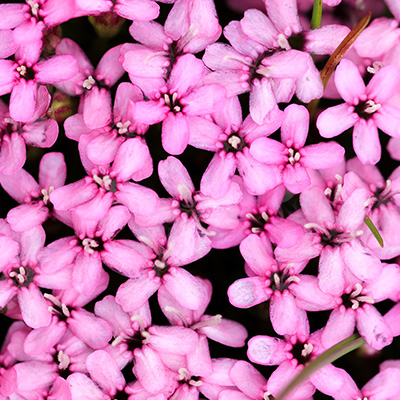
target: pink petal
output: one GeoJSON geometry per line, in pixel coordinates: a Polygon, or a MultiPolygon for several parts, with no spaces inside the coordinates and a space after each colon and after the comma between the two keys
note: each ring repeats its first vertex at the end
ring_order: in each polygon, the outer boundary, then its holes
{"type": "Polygon", "coordinates": [[[141,307],[157,290],[161,284],[159,279],[151,279],[145,275],[143,275],[137,278],[130,279],[121,285],[117,291],[116,296],[116,302],[127,312],[135,310],[141,307]],[[132,293],[135,293],[135,296],[132,296],[132,293]]]}
{"type": "Polygon", "coordinates": [[[330,142],[328,143],[320,143],[304,147],[300,152],[301,156],[301,163],[304,167],[314,169],[325,169],[332,168],[343,162],[344,159],[345,149],[341,146],[335,142],[330,142]]]}
{"type": "Polygon", "coordinates": [[[354,125],[353,138],[353,145],[355,153],[363,164],[376,164],[380,160],[381,156],[381,148],[378,131],[376,126],[373,120],[371,119],[367,121],[363,119],[359,119],[359,121],[354,125]]]}
{"type": "Polygon", "coordinates": [[[248,349],[247,354],[250,360],[255,363],[263,365],[278,365],[287,359],[285,347],[286,347],[286,343],[281,339],[273,337],[265,336],[254,336],[249,340],[248,345],[248,349]]]}
{"type": "Polygon", "coordinates": [[[217,154],[215,154],[202,177],[200,186],[201,188],[201,193],[217,199],[223,197],[227,191],[232,178],[236,170],[236,161],[235,157],[225,157],[222,152],[217,154]]]}
{"type": "Polygon", "coordinates": [[[105,391],[105,392],[111,396],[115,396],[116,392],[124,390],[125,384],[125,380],[119,367],[112,356],[107,352],[103,350],[98,350],[88,355],[85,362],[86,367],[92,379],[102,387],[105,391]]]}
{"type": "Polygon", "coordinates": [[[96,384],[88,376],[80,372],[76,372],[68,376],[67,380],[71,395],[73,399],[86,400],[90,399],[95,400],[103,400],[105,395],[96,384]]]}
{"type": "Polygon", "coordinates": [[[132,175],[143,167],[146,162],[146,160],[151,158],[147,145],[139,139],[132,139],[124,142],[120,147],[115,157],[114,162],[111,169],[113,176],[115,175],[119,180],[126,181],[131,179],[132,175]]]}
{"type": "Polygon", "coordinates": [[[37,328],[44,327],[50,324],[51,320],[51,314],[48,309],[48,305],[41,292],[36,285],[32,283],[27,287],[22,287],[18,295],[18,300],[21,310],[22,317],[27,325],[33,328],[37,328]]]}
{"type": "Polygon", "coordinates": [[[288,159],[284,152],[286,148],[283,144],[275,140],[266,137],[262,137],[257,139],[252,142],[250,149],[250,154],[257,160],[263,163],[270,165],[283,165],[287,163],[288,159]]]}
{"type": "Polygon", "coordinates": [[[266,119],[268,115],[277,105],[277,101],[273,92],[271,85],[270,80],[266,78],[262,78],[261,80],[257,79],[253,79],[250,95],[250,113],[253,120],[258,124],[263,124],[264,119],[266,119]]]}
{"type": "Polygon", "coordinates": [[[365,85],[358,68],[354,63],[347,59],[342,59],[335,72],[335,83],[338,91],[345,102],[351,105],[357,105],[361,97],[365,97],[366,91],[365,85]]]}
{"type": "Polygon", "coordinates": [[[281,137],[282,143],[286,144],[289,148],[293,145],[298,149],[304,146],[305,142],[307,138],[309,127],[309,114],[306,108],[295,104],[291,104],[284,110],[285,118],[282,124],[281,131],[281,137]],[[288,141],[293,144],[287,145],[288,141]]]}
{"type": "Polygon", "coordinates": [[[224,87],[220,85],[216,84],[212,84],[208,85],[204,85],[200,87],[196,88],[188,95],[181,99],[181,103],[184,107],[183,112],[191,116],[211,114],[222,110],[225,104],[226,98],[226,91],[224,87]]]}
{"type": "Polygon", "coordinates": [[[103,127],[111,122],[111,97],[110,92],[103,88],[99,89],[95,86],[86,94],[84,98],[83,113],[83,118],[85,123],[87,127],[94,129],[103,127]]]}
{"type": "Polygon", "coordinates": [[[275,292],[271,299],[270,304],[270,317],[272,325],[275,331],[280,335],[290,335],[295,334],[299,326],[299,320],[298,309],[295,300],[294,296],[288,291],[284,291],[281,293],[275,292]]]}
{"type": "Polygon", "coordinates": [[[112,338],[112,332],[111,328],[106,321],[83,309],[71,310],[71,317],[67,318],[67,323],[71,331],[90,347],[94,349],[101,349],[105,347],[112,338]]]}
{"type": "Polygon", "coordinates": [[[276,262],[260,237],[254,234],[251,234],[242,241],[240,245],[240,251],[243,257],[248,264],[251,269],[256,275],[261,276],[265,275],[267,271],[270,271],[271,267],[276,265],[276,262]]]}
{"type": "Polygon", "coordinates": [[[175,92],[177,93],[179,98],[185,95],[193,90],[197,85],[202,78],[205,72],[204,63],[192,54],[185,54],[185,55],[178,57],[173,67],[168,81],[169,87],[169,93],[171,94],[175,92]]]}
{"type": "Polygon", "coordinates": [[[14,208],[10,210],[7,216],[7,221],[9,222],[12,229],[17,232],[27,231],[36,226],[42,225],[47,219],[50,215],[49,209],[40,203],[36,203],[32,204],[24,204],[14,208]]]}
{"type": "Polygon", "coordinates": [[[26,149],[25,142],[21,135],[16,132],[12,132],[11,136],[7,135],[7,134],[2,137],[2,140],[0,152],[0,172],[3,174],[10,175],[20,171],[24,164],[26,160],[26,149]]]}
{"type": "Polygon", "coordinates": [[[57,188],[63,186],[65,182],[66,176],[66,166],[63,154],[56,152],[52,152],[50,153],[46,153],[42,158],[40,162],[39,169],[39,180],[40,186],[47,189],[51,186],[57,188]]]}
{"type": "Polygon", "coordinates": [[[330,138],[338,135],[355,125],[359,119],[358,115],[354,112],[354,108],[349,106],[348,104],[341,104],[336,106],[328,108],[321,113],[318,117],[316,124],[321,136],[326,138],[330,138]]]}
{"type": "Polygon", "coordinates": [[[135,361],[133,371],[139,381],[148,392],[155,393],[165,389],[170,383],[171,376],[157,352],[145,345],[142,349],[135,349],[134,353],[135,361]]]}
{"type": "Polygon", "coordinates": [[[79,71],[77,60],[71,55],[56,55],[46,59],[37,63],[33,68],[35,72],[35,77],[36,81],[41,83],[48,84],[52,84],[67,80],[73,78],[79,71]]]}
{"type": "Polygon", "coordinates": [[[327,246],[322,250],[319,262],[319,272],[318,276],[320,289],[325,292],[334,295],[339,295],[343,292],[345,284],[344,273],[345,264],[343,257],[341,253],[340,248],[336,247],[327,246]]]}
{"type": "Polygon", "coordinates": [[[52,119],[47,119],[49,120],[40,121],[32,123],[26,124],[24,126],[22,135],[25,141],[28,145],[44,148],[49,148],[54,144],[57,139],[58,135],[58,125],[56,121],[52,119]]]}
{"type": "Polygon", "coordinates": [[[129,182],[117,184],[117,191],[114,195],[117,200],[128,208],[130,212],[134,214],[147,215],[152,215],[156,210],[158,206],[159,199],[156,193],[152,190],[146,187],[136,184],[129,182]]]}
{"type": "Polygon", "coordinates": [[[22,78],[14,87],[10,99],[10,117],[16,121],[26,122],[30,121],[34,114],[36,105],[37,89],[37,85],[36,81],[32,80],[27,81],[22,78]]]}
{"type": "Polygon", "coordinates": [[[267,381],[250,363],[243,361],[239,361],[235,363],[230,372],[231,379],[238,388],[238,389],[244,393],[252,399],[256,399],[260,397],[260,392],[265,391],[266,387],[267,381]]]}
{"type": "Polygon", "coordinates": [[[365,338],[366,342],[374,349],[379,350],[391,344],[393,338],[393,334],[389,326],[381,315],[374,306],[368,304],[357,310],[357,328],[361,336],[365,338]]]}
{"type": "Polygon", "coordinates": [[[187,117],[181,113],[175,114],[169,112],[166,117],[162,125],[162,143],[163,147],[169,154],[176,155],[183,153],[187,146],[189,141],[189,128],[188,124],[187,117]]]}
{"type": "Polygon", "coordinates": [[[125,72],[120,62],[119,63],[120,52],[122,45],[119,45],[107,50],[100,60],[97,66],[95,73],[95,78],[99,81],[101,81],[109,88],[115,85],[125,72]]]}
{"type": "Polygon", "coordinates": [[[301,193],[310,186],[311,182],[310,178],[307,172],[306,168],[304,168],[299,164],[292,165],[288,163],[283,171],[282,179],[285,186],[289,191],[295,194],[301,193]]]}
{"type": "Polygon", "coordinates": [[[236,307],[241,308],[248,308],[261,303],[269,299],[270,296],[266,294],[265,289],[265,278],[257,277],[251,277],[249,278],[239,279],[229,286],[228,291],[228,295],[230,303],[236,307]]]}
{"type": "Polygon", "coordinates": [[[73,287],[79,292],[87,296],[91,296],[95,292],[97,284],[100,280],[102,272],[102,267],[100,258],[98,257],[91,256],[85,252],[81,251],[76,257],[73,269],[72,280],[73,287]]]}
{"type": "Polygon", "coordinates": [[[144,21],[148,21],[153,20],[157,18],[159,14],[159,5],[151,0],[135,0],[135,3],[128,0],[119,0],[117,4],[114,7],[114,12],[124,18],[132,20],[144,21]]]}
{"type": "Polygon", "coordinates": [[[183,306],[192,310],[197,310],[202,306],[207,298],[207,289],[203,283],[183,268],[178,268],[170,267],[168,273],[163,278],[163,282],[166,288],[173,297],[183,306]]]}
{"type": "Polygon", "coordinates": [[[169,156],[166,160],[160,161],[158,168],[159,177],[162,184],[169,194],[173,197],[177,199],[183,200],[181,193],[179,190],[180,185],[185,186],[190,192],[194,193],[195,189],[192,181],[187,170],[183,165],[177,158],[169,156]]]}
{"type": "Polygon", "coordinates": [[[111,241],[104,244],[104,250],[101,254],[102,261],[111,268],[128,277],[136,277],[140,275],[142,269],[148,268],[148,260],[137,251],[134,249],[123,244],[118,241],[111,241]]]}

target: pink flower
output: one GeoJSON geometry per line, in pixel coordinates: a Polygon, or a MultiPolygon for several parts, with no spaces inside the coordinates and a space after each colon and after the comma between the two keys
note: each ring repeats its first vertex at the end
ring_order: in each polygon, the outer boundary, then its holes
{"type": "MultiPolygon", "coordinates": [[[[150,125],[163,121],[162,128],[162,143],[164,148],[168,153],[176,155],[181,154],[188,145],[190,138],[190,124],[198,117],[203,118],[223,108],[225,100],[225,89],[221,86],[216,84],[204,85],[202,81],[206,72],[204,64],[190,53],[179,57],[173,66],[166,82],[156,81],[157,86],[153,86],[149,101],[142,101],[134,103],[134,116],[137,121],[150,125]]],[[[132,52],[127,51],[123,56],[122,65],[130,73],[130,56],[132,52]]]]}
{"type": "Polygon", "coordinates": [[[388,66],[381,69],[375,74],[366,87],[358,69],[351,61],[344,58],[336,69],[335,82],[336,86],[345,103],[324,110],[317,119],[317,126],[322,136],[328,138],[334,137],[353,126],[353,145],[355,153],[363,164],[376,164],[381,158],[381,149],[378,132],[378,128],[391,136],[400,136],[398,127],[400,123],[399,109],[387,103],[397,93],[400,82],[400,70],[394,66],[388,66]]]}
{"type": "Polygon", "coordinates": [[[309,113],[305,107],[292,104],[285,108],[285,118],[281,127],[281,143],[272,139],[263,137],[255,140],[251,145],[250,152],[255,159],[268,165],[277,165],[281,174],[281,179],[286,188],[293,193],[300,193],[309,187],[311,182],[307,169],[326,169],[335,167],[343,161],[345,151],[343,147],[334,142],[312,144],[314,145],[305,146],[308,133],[309,119],[309,113]]]}

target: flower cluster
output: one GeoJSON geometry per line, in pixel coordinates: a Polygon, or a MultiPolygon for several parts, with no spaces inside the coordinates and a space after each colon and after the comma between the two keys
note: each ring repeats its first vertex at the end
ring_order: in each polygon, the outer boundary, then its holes
{"type": "Polygon", "coordinates": [[[400,335],[400,230],[400,63],[400,0],[324,0],[321,24],[317,0],[229,0],[225,5],[206,0],[23,0],[0,4],[0,201],[0,322],[6,329],[0,351],[0,400],[199,400],[309,400],[324,395],[337,400],[400,400],[400,360],[396,360],[396,337],[400,335]],[[374,364],[360,379],[351,366],[318,363],[356,332],[365,345],[357,356],[374,364]],[[373,21],[365,29],[355,25],[369,11],[373,21]],[[291,387],[292,381],[316,364],[318,368],[291,387]],[[222,27],[216,11],[233,17],[222,27]],[[357,36],[348,52],[344,46],[357,36]],[[328,83],[322,78],[334,72],[328,83]],[[388,360],[383,351],[392,349],[388,360]],[[253,308],[243,314],[237,309],[253,308]]]}

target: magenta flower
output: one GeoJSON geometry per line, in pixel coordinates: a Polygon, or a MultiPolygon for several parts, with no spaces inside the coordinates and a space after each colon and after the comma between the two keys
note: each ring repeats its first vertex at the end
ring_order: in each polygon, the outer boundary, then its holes
{"type": "Polygon", "coordinates": [[[281,143],[275,140],[265,137],[256,139],[250,146],[250,152],[255,159],[268,165],[277,165],[281,174],[281,180],[287,189],[293,193],[300,193],[309,187],[311,182],[307,169],[326,169],[335,167],[343,161],[345,152],[344,148],[335,142],[323,143],[318,143],[313,145],[305,146],[308,133],[309,119],[309,113],[305,107],[292,104],[285,108],[285,118],[281,127],[281,143]]]}
{"type": "Polygon", "coordinates": [[[39,53],[36,57],[26,58],[18,58],[15,62],[11,60],[0,60],[0,95],[6,94],[11,92],[10,103],[10,115],[13,120],[20,122],[26,122],[31,121],[35,112],[38,95],[38,87],[42,84],[52,84],[72,78],[78,71],[78,64],[75,58],[69,55],[54,56],[49,58],[38,61],[39,53]]]}
{"type": "Polygon", "coordinates": [[[400,123],[399,109],[387,103],[399,90],[400,80],[400,69],[394,66],[388,66],[380,69],[366,86],[356,65],[344,58],[336,69],[335,82],[336,86],[345,103],[324,110],[317,119],[317,126],[322,136],[328,138],[336,136],[353,126],[353,145],[355,153],[363,164],[376,164],[381,158],[381,149],[378,132],[378,128],[389,135],[396,137],[400,135],[398,127],[400,123]]]}
{"type": "MultiPolygon", "coordinates": [[[[163,121],[162,128],[162,143],[164,148],[168,153],[176,155],[181,154],[188,145],[190,138],[190,125],[196,123],[196,118],[200,117],[204,118],[209,114],[221,110],[225,102],[225,90],[222,86],[215,84],[203,85],[202,81],[206,73],[206,69],[203,63],[191,54],[185,54],[177,59],[166,82],[157,80],[150,97],[150,101],[139,101],[134,104],[134,116],[137,121],[151,125],[163,121]]],[[[130,73],[130,56],[133,51],[128,51],[122,57],[122,63],[125,69],[130,73]]]]}
{"type": "Polygon", "coordinates": [[[21,169],[26,160],[26,145],[44,148],[51,147],[55,142],[58,136],[58,125],[56,121],[45,117],[51,98],[45,86],[38,87],[34,113],[28,123],[17,122],[10,117],[8,108],[0,99],[0,173],[9,175],[14,173],[21,169]]]}

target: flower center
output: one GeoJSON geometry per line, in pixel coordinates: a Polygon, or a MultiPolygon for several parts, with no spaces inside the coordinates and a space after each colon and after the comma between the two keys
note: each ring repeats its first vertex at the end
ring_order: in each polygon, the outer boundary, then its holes
{"type": "Polygon", "coordinates": [[[298,341],[293,345],[291,352],[295,360],[296,359],[297,360],[299,364],[304,365],[310,361],[314,347],[311,343],[302,343],[298,341]]]}
{"type": "Polygon", "coordinates": [[[175,91],[172,95],[170,94],[164,94],[164,99],[165,103],[170,109],[174,114],[176,114],[182,111],[182,107],[178,99],[178,95],[175,91]]]}
{"type": "Polygon", "coordinates": [[[295,163],[299,162],[299,161],[301,157],[300,153],[296,150],[292,148],[288,148],[290,149],[287,149],[288,153],[288,162],[292,165],[297,164],[295,163]]]}
{"type": "Polygon", "coordinates": [[[8,274],[14,285],[18,288],[24,287],[28,287],[30,283],[34,282],[33,281],[33,278],[35,274],[32,268],[31,268],[27,266],[20,266],[12,269],[8,274]]]}
{"type": "Polygon", "coordinates": [[[96,87],[96,81],[90,74],[84,81],[82,85],[83,88],[87,90],[91,90],[95,85],[96,87]]]}
{"type": "Polygon", "coordinates": [[[243,151],[244,147],[248,147],[246,143],[242,137],[235,133],[233,133],[224,141],[222,142],[223,148],[224,151],[228,153],[229,152],[235,153],[243,151]]]}
{"type": "Polygon", "coordinates": [[[31,12],[32,16],[33,16],[37,19],[39,18],[39,14],[38,13],[40,5],[36,2],[32,0],[28,0],[27,3],[31,8],[31,12]]]}
{"type": "Polygon", "coordinates": [[[370,297],[363,294],[362,295],[363,289],[362,284],[358,283],[355,286],[355,290],[348,294],[344,294],[341,296],[343,304],[346,308],[351,308],[355,310],[367,303],[368,304],[373,304],[374,300],[370,297]]]}
{"type": "Polygon", "coordinates": [[[94,182],[100,187],[106,190],[106,191],[110,191],[113,193],[117,192],[116,185],[116,181],[107,174],[102,175],[101,173],[97,174],[94,174],[93,177],[94,182]]]}
{"type": "Polygon", "coordinates": [[[283,291],[288,290],[290,286],[293,282],[297,283],[301,281],[297,276],[293,275],[291,271],[292,264],[280,264],[279,269],[275,266],[276,271],[271,272],[269,278],[270,283],[269,287],[273,292],[277,291],[282,293],[283,291]]]}
{"type": "Polygon", "coordinates": [[[86,252],[90,254],[94,254],[95,251],[98,252],[103,250],[103,243],[101,239],[102,238],[83,238],[85,239],[81,240],[81,245],[86,252]]]}
{"type": "Polygon", "coordinates": [[[367,100],[363,102],[361,102],[356,106],[354,107],[354,111],[358,114],[360,118],[362,118],[366,120],[370,119],[375,112],[381,107],[381,104],[377,103],[376,103],[372,100],[367,100]]]}
{"type": "Polygon", "coordinates": [[[197,387],[202,385],[202,382],[198,376],[192,376],[189,371],[185,368],[181,368],[178,370],[179,376],[179,380],[182,382],[187,383],[192,386],[196,386],[197,387]]]}

